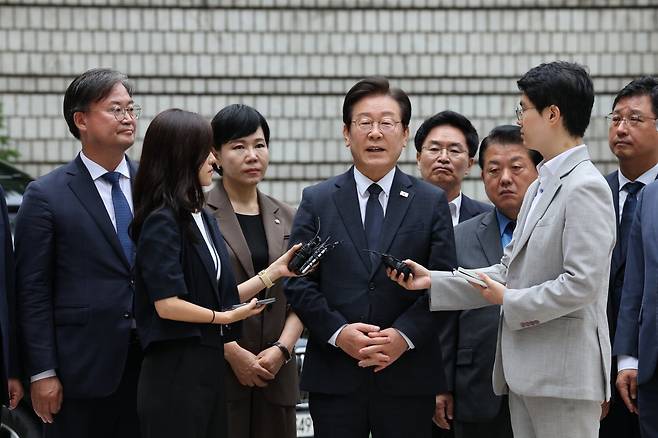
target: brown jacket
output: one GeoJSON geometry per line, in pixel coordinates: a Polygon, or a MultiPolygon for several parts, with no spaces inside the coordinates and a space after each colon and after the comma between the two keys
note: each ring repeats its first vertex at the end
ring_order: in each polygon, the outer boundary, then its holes
{"type": "MultiPolygon", "coordinates": [[[[207,207],[217,220],[228,249],[234,274],[238,284],[256,275],[253,265],[250,251],[224,187],[220,180],[206,196],[207,207]]],[[[266,292],[268,297],[276,297],[277,301],[262,313],[262,318],[257,316],[246,319],[243,323],[242,337],[238,342],[240,346],[256,354],[268,347],[271,343],[277,341],[284,326],[288,308],[282,285],[284,281],[280,280],[266,292]]],[[[294,406],[298,400],[298,379],[294,355],[293,359],[282,367],[274,380],[264,388],[252,388],[241,385],[235,376],[230,366],[226,367],[226,381],[227,401],[247,398],[252,390],[260,390],[270,403],[286,406],[294,406]]],[[[264,223],[269,253],[269,263],[273,262],[287,249],[290,230],[295,211],[289,206],[258,191],[258,198],[260,213],[264,223]]]]}

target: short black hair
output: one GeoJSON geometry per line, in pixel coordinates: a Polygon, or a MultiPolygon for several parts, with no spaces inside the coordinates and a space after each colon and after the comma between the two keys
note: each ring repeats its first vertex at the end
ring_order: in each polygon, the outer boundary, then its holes
{"type": "Polygon", "coordinates": [[[408,128],[411,117],[411,103],[407,94],[402,89],[390,87],[389,81],[384,77],[374,76],[365,78],[356,83],[345,95],[342,112],[344,125],[349,128],[352,122],[353,111],[353,107],[362,99],[370,96],[383,95],[389,96],[397,102],[400,108],[401,122],[404,128],[408,128]]]}
{"type": "Polygon", "coordinates": [[[479,139],[477,131],[470,121],[463,115],[453,111],[447,110],[438,113],[431,117],[425,120],[416,132],[414,140],[416,150],[420,153],[424,142],[427,136],[436,126],[448,125],[460,130],[464,135],[467,145],[470,159],[476,155],[478,148],[478,143],[479,139]]]}
{"type": "Polygon", "coordinates": [[[589,124],[594,100],[594,92],[592,80],[584,67],[578,64],[562,61],[544,63],[531,69],[517,81],[518,89],[528,97],[539,113],[551,105],[556,105],[560,110],[564,123],[564,127],[570,135],[577,137],[583,137],[589,124]]]}
{"type": "Polygon", "coordinates": [[[251,135],[260,127],[262,129],[268,148],[270,137],[270,129],[266,120],[262,114],[252,107],[242,104],[231,104],[221,109],[213,118],[211,124],[213,132],[213,141],[216,149],[220,149],[222,145],[232,140],[245,137],[251,135]]]}
{"type": "MultiPolygon", "coordinates": [[[[502,125],[494,128],[489,133],[482,141],[480,145],[480,150],[478,160],[478,164],[482,170],[484,167],[486,150],[493,144],[517,144],[523,147],[523,139],[521,135],[521,131],[519,126],[511,125],[502,125]]],[[[536,167],[543,159],[543,156],[536,150],[525,148],[527,151],[530,158],[536,167]]]]}
{"type": "Polygon", "coordinates": [[[131,97],[133,93],[133,85],[128,79],[126,75],[118,71],[106,68],[96,68],[87,71],[75,78],[68,87],[64,95],[63,110],[64,117],[71,133],[75,138],[80,139],[80,132],[74,121],[74,113],[87,111],[90,105],[103,99],[109,94],[116,84],[121,83],[126,89],[131,97]]]}
{"type": "Polygon", "coordinates": [[[652,106],[653,116],[658,118],[658,79],[650,76],[644,76],[630,82],[618,92],[613,102],[612,109],[613,110],[619,101],[626,98],[647,95],[651,98],[652,106]]]}

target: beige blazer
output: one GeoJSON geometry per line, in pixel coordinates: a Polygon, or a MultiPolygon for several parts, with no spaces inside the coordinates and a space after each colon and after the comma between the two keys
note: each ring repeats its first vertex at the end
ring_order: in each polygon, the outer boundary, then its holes
{"type": "MultiPolygon", "coordinates": [[[[507,393],[509,388],[518,395],[603,401],[610,398],[609,374],[611,353],[606,308],[611,253],[615,243],[616,225],[612,196],[605,180],[592,163],[587,149],[575,151],[559,167],[555,175],[542,182],[543,194],[528,218],[528,213],[539,187],[539,181],[535,181],[527,190],[512,241],[505,250],[500,263],[483,270],[507,286],[502,307],[493,377],[494,391],[498,394],[507,393]]],[[[432,310],[450,310],[482,307],[489,304],[466,281],[445,272],[434,272],[432,278],[430,306],[432,310]]]]}
{"type": "MultiPolygon", "coordinates": [[[[219,181],[211,191],[206,194],[207,207],[216,219],[226,243],[235,277],[238,284],[256,275],[248,246],[223,184],[219,181]]],[[[267,297],[276,297],[277,301],[259,316],[248,318],[243,323],[242,337],[238,342],[240,346],[256,354],[266,348],[273,342],[278,340],[284,326],[288,306],[282,287],[283,281],[279,280],[271,289],[266,291],[267,297]]],[[[258,199],[261,216],[263,220],[269,255],[269,263],[271,263],[287,250],[290,229],[295,211],[286,204],[259,192],[258,199]]],[[[287,406],[294,406],[298,399],[298,377],[293,353],[293,359],[281,368],[274,381],[269,383],[267,387],[260,389],[271,403],[287,406]]],[[[236,400],[248,397],[252,389],[241,385],[227,364],[226,380],[227,400],[236,400]]]]}

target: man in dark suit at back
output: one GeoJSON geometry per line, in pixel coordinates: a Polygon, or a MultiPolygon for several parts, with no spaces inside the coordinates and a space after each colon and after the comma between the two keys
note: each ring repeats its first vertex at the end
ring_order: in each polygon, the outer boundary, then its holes
{"type": "Polygon", "coordinates": [[[26,190],[16,223],[17,291],[18,317],[25,354],[25,370],[31,381],[30,392],[34,410],[44,423],[44,437],[84,438],[89,437],[137,437],[139,432],[136,408],[137,379],[141,362],[141,352],[135,335],[133,313],[134,282],[131,270],[135,249],[127,233],[132,216],[132,197],[131,180],[137,170],[124,153],[135,141],[136,120],[142,109],[133,102],[131,85],[123,74],[109,69],[94,69],[81,74],[68,87],[64,97],[63,112],[70,131],[82,143],[82,150],[74,160],[31,183],[26,190]]]}
{"type": "Polygon", "coordinates": [[[472,199],[461,192],[462,181],[469,172],[474,163],[478,148],[478,133],[469,120],[462,115],[453,111],[446,110],[438,113],[424,121],[417,131],[414,140],[416,150],[418,167],[424,180],[443,189],[447,195],[453,226],[493,208],[489,205],[472,199]]]}
{"type": "MultiPolygon", "coordinates": [[[[639,123],[642,118],[655,117],[658,112],[658,80],[650,77],[643,77],[630,82],[616,96],[609,117],[609,147],[619,162],[619,168],[605,177],[612,191],[618,225],[616,244],[612,253],[608,299],[608,320],[612,339],[614,340],[626,265],[626,256],[628,245],[628,234],[632,220],[639,190],[656,179],[658,175],[658,133],[652,119],[639,123]]],[[[637,416],[627,409],[615,389],[618,369],[637,368],[633,361],[623,363],[618,368],[618,358],[613,357],[611,378],[613,391],[608,414],[602,421],[599,436],[603,438],[615,438],[621,436],[632,438],[640,436],[637,416]]]]}
{"type": "Polygon", "coordinates": [[[23,396],[23,388],[19,379],[20,375],[18,361],[19,361],[16,341],[15,318],[15,284],[14,271],[15,267],[12,238],[4,190],[0,185],[0,405],[5,405],[12,409],[16,407],[23,396]]]}
{"type": "MultiPolygon", "coordinates": [[[[539,153],[524,146],[518,126],[507,125],[494,128],[480,145],[479,165],[487,196],[495,206],[494,210],[486,212],[459,224],[455,229],[455,237],[458,265],[469,268],[494,264],[502,257],[503,249],[511,240],[516,221],[527,188],[537,177],[536,167],[542,158],[539,153]]],[[[446,374],[450,380],[454,400],[454,433],[456,438],[512,438],[512,433],[507,396],[496,396],[493,391],[492,376],[500,314],[499,305],[470,310],[460,311],[452,335],[443,341],[450,360],[446,365],[446,374]]],[[[445,411],[439,411],[437,421],[440,426],[447,427],[450,423],[445,411]]]]}
{"type": "MultiPolygon", "coordinates": [[[[453,111],[446,110],[438,113],[425,120],[417,131],[414,139],[418,167],[424,180],[444,190],[447,197],[453,226],[492,209],[490,205],[470,198],[461,192],[461,184],[473,165],[478,148],[478,133],[470,121],[462,115],[453,111]]],[[[452,395],[448,392],[436,395],[436,410],[435,421],[441,416],[452,415],[453,405],[452,395]]],[[[451,331],[456,327],[456,314],[444,313],[445,322],[439,334],[442,343],[448,342],[446,338],[452,338],[457,334],[451,331]]],[[[449,438],[453,436],[446,423],[434,423],[433,428],[433,438],[449,438]]],[[[454,358],[450,357],[451,352],[443,351],[445,361],[454,362],[454,358]]],[[[448,376],[448,389],[452,391],[452,379],[448,376]]]]}
{"type": "Polygon", "coordinates": [[[347,172],[305,189],[292,227],[290,243],[307,242],[319,231],[322,238],[340,243],[322,259],[317,269],[308,276],[289,279],[285,290],[289,303],[310,331],[300,388],[309,392],[310,409],[317,438],[367,438],[371,432],[373,438],[430,437],[435,394],[445,391],[440,347],[436,333],[442,316],[429,313],[428,295],[406,292],[388,279],[380,257],[371,251],[391,254],[401,259],[415,256],[432,265],[450,269],[455,263],[453,232],[446,197],[442,190],[405,174],[395,165],[408,140],[411,105],[408,97],[402,90],[390,87],[386,78],[367,78],[354,85],[347,93],[343,107],[343,136],[355,163],[347,172]]]}

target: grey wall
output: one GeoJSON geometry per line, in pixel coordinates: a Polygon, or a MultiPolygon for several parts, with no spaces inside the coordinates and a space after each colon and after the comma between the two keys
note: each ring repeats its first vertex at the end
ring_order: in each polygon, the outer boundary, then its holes
{"type": "MultiPolygon", "coordinates": [[[[210,117],[225,104],[240,102],[255,106],[266,116],[272,128],[271,163],[264,190],[295,205],[304,186],[347,169],[350,159],[341,137],[340,110],[344,93],[358,79],[369,74],[384,74],[410,94],[413,103],[412,134],[423,119],[443,109],[453,109],[471,118],[482,137],[496,124],[513,123],[518,94],[515,82],[521,74],[538,63],[560,59],[587,64],[596,84],[597,98],[587,139],[593,156],[603,172],[613,168],[614,160],[607,147],[607,130],[603,116],[609,112],[613,96],[619,88],[638,75],[658,73],[658,0],[613,1],[595,0],[441,0],[356,1],[246,0],[223,1],[117,0],[35,0],[30,2],[0,1],[0,98],[12,147],[20,152],[19,166],[35,177],[75,156],[80,146],[68,132],[61,113],[62,93],[74,76],[91,67],[110,66],[127,73],[136,83],[136,99],[145,109],[139,123],[140,138],[129,154],[138,159],[143,132],[154,114],[171,107],[181,107],[210,117]]],[[[416,173],[415,150],[411,142],[402,156],[403,169],[416,173]]],[[[484,199],[483,188],[475,177],[465,184],[464,192],[484,199]]]]}

